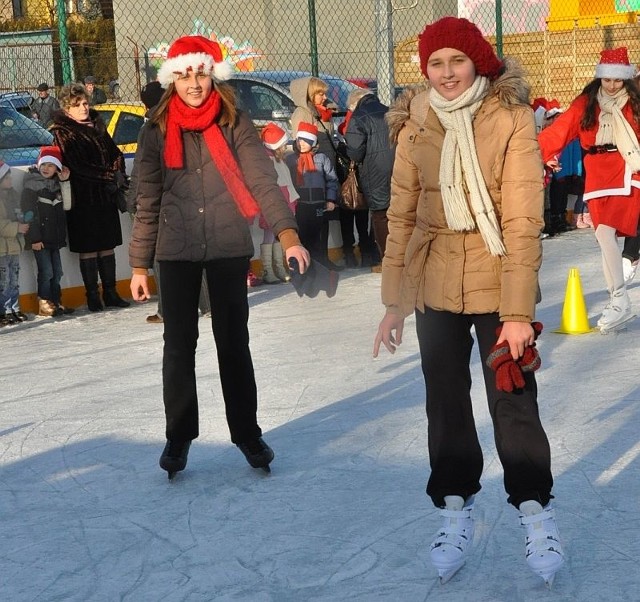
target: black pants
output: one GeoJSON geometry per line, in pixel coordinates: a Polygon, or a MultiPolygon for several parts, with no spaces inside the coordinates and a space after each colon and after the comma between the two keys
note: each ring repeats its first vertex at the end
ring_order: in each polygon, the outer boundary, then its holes
{"type": "Polygon", "coordinates": [[[367,209],[363,210],[354,211],[340,207],[340,222],[342,241],[342,248],[344,253],[353,253],[353,248],[355,244],[354,223],[358,236],[358,243],[361,253],[372,254],[374,244],[372,235],[369,231],[369,212],[367,209]]]}
{"type": "Polygon", "coordinates": [[[326,223],[327,235],[328,238],[328,222],[325,222],[324,213],[324,203],[306,203],[298,202],[296,209],[296,218],[298,226],[298,235],[303,246],[307,249],[314,260],[324,264],[327,256],[327,243],[325,239],[323,243],[323,228],[326,223]]]}
{"type": "Polygon", "coordinates": [[[427,493],[437,507],[444,507],[444,495],[459,495],[465,499],[481,490],[480,480],[483,469],[483,457],[476,430],[470,394],[471,385],[470,362],[473,340],[470,331],[474,325],[478,341],[490,414],[493,422],[495,444],[504,472],[504,485],[509,497],[508,502],[517,507],[525,500],[537,500],[544,506],[549,502],[553,480],[551,472],[549,443],[540,421],[537,402],[537,388],[534,373],[526,373],[526,387],[511,394],[496,390],[494,372],[484,364],[490,349],[496,341],[496,329],[499,325],[498,314],[464,315],[427,309],[424,314],[416,310],[416,324],[427,394],[428,442],[431,472],[427,487],[427,493]]]}
{"type": "Polygon", "coordinates": [[[212,327],[217,351],[218,363],[228,425],[233,443],[241,443],[261,436],[261,430],[257,423],[257,394],[252,360],[249,347],[247,286],[246,277],[249,266],[249,258],[231,258],[206,262],[160,261],[162,306],[164,322],[163,390],[166,419],[166,438],[173,440],[192,440],[199,436],[198,407],[195,372],[195,358],[198,335],[198,307],[203,269],[206,273],[212,312],[212,327]]]}

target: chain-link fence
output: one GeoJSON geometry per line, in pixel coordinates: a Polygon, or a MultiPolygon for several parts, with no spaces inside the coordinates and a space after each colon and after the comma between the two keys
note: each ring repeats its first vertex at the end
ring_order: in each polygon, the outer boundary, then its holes
{"type": "Polygon", "coordinates": [[[35,96],[35,86],[44,81],[54,88],[92,74],[111,100],[139,101],[141,87],[153,80],[170,43],[181,35],[200,34],[221,41],[239,73],[288,70],[326,74],[362,85],[375,86],[382,101],[390,102],[398,88],[421,80],[417,54],[417,35],[425,24],[447,14],[464,16],[477,23],[501,54],[518,57],[528,73],[533,97],[556,98],[565,106],[592,77],[601,48],[627,45],[632,60],[640,60],[640,30],[635,10],[640,0],[507,0],[488,2],[481,0],[354,0],[348,3],[343,0],[228,0],[224,3],[159,0],[0,0],[0,92],[28,91],[35,96]]]}

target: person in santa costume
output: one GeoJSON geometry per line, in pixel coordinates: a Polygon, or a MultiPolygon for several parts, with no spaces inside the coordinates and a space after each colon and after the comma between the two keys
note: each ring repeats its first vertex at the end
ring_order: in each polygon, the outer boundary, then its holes
{"type": "Polygon", "coordinates": [[[603,269],[609,295],[609,300],[597,323],[602,332],[617,328],[635,317],[625,283],[622,256],[617,240],[618,236],[636,236],[640,213],[640,146],[638,139],[640,132],[640,89],[635,81],[636,67],[630,64],[626,47],[603,50],[595,72],[595,77],[572,103],[567,111],[558,117],[554,123],[540,133],[539,139],[543,160],[549,169],[559,170],[558,156],[569,142],[577,137],[584,152],[585,182],[584,201],[587,202],[602,256],[603,269]]]}
{"type": "Polygon", "coordinates": [[[198,306],[203,268],[206,272],[222,390],[231,440],[242,452],[251,466],[268,470],[275,453],[264,441],[257,420],[257,391],[249,344],[247,286],[246,277],[254,247],[249,224],[260,211],[284,249],[287,259],[295,258],[304,272],[309,262],[309,254],[300,243],[295,220],[278,185],[275,171],[250,118],[237,109],[233,89],[223,82],[232,76],[233,66],[224,60],[221,45],[201,36],[185,36],[172,43],[157,78],[166,91],[140,135],[135,161],[137,170],[136,210],[129,251],[132,269],[131,291],[135,301],[150,299],[148,276],[155,256],[159,265],[164,324],[163,393],[166,418],[166,442],[159,464],[171,476],[185,468],[191,442],[199,436],[198,405],[195,371],[195,357],[198,334],[198,306]]]}

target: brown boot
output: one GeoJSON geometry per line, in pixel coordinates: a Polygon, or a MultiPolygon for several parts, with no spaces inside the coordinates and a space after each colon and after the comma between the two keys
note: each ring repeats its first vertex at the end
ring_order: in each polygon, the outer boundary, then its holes
{"type": "Polygon", "coordinates": [[[53,302],[49,300],[38,298],[38,307],[39,305],[38,314],[40,316],[51,317],[59,315],[61,313],[53,302]]]}

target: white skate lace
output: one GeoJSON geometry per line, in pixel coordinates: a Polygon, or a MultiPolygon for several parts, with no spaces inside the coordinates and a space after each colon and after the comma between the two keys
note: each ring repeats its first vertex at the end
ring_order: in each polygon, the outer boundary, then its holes
{"type": "Polygon", "coordinates": [[[530,516],[520,516],[521,524],[527,528],[526,545],[526,559],[533,555],[544,555],[549,552],[557,554],[562,559],[563,553],[555,520],[555,515],[553,509],[546,509],[541,513],[530,516]]]}
{"type": "Polygon", "coordinates": [[[431,551],[446,544],[459,549],[462,554],[465,554],[473,534],[473,530],[472,507],[457,511],[444,509],[440,510],[440,516],[444,518],[443,525],[437,533],[436,537],[431,546],[431,551]]]}

